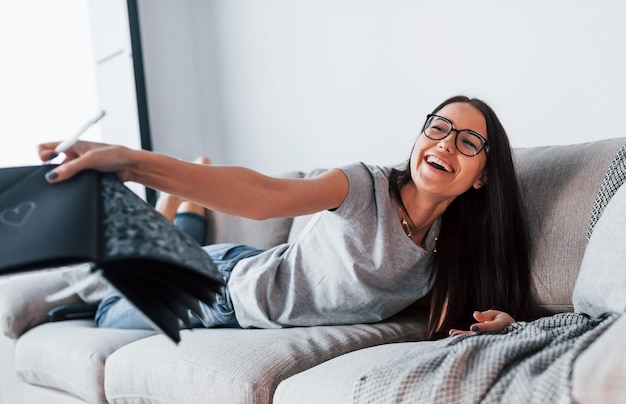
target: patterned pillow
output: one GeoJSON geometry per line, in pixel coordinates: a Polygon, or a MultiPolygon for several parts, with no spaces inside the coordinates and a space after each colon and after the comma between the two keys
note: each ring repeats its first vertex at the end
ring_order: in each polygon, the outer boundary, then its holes
{"type": "Polygon", "coordinates": [[[31,328],[46,321],[47,312],[54,307],[62,304],[81,301],[76,294],[59,301],[49,302],[46,297],[67,287],[68,283],[64,276],[65,270],[54,269],[29,272],[0,279],[0,332],[9,338],[16,339],[31,328]]]}
{"type": "Polygon", "coordinates": [[[626,145],[624,145],[617,153],[610,165],[597,195],[592,209],[587,236],[587,240],[589,241],[595,226],[606,206],[617,190],[626,180],[626,145]]]}

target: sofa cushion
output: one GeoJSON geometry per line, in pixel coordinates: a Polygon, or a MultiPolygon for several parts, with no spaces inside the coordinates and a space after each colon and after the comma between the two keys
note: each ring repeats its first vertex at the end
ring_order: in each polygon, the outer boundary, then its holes
{"type": "Polygon", "coordinates": [[[531,268],[537,301],[540,309],[550,312],[572,311],[572,294],[587,242],[586,235],[590,216],[596,195],[609,166],[616,153],[626,142],[626,138],[617,138],[581,144],[515,149],[514,155],[528,221],[531,244],[531,268]]]}
{"type": "Polygon", "coordinates": [[[22,393],[22,400],[8,403],[34,403],[57,404],[86,404],[86,402],[82,399],[64,392],[47,388],[32,385],[24,384],[21,389],[22,393]]]}
{"type": "Polygon", "coordinates": [[[138,339],[153,335],[157,331],[139,330],[128,330],[96,328],[94,322],[87,320],[74,320],[43,324],[28,331],[18,339],[15,349],[15,366],[18,377],[23,382],[65,392],[91,403],[104,403],[104,366],[108,356],[120,347],[138,339]]]}
{"type": "Polygon", "coordinates": [[[418,317],[404,313],[385,323],[342,326],[325,326],[278,329],[198,329],[182,331],[180,345],[175,345],[163,336],[156,336],[134,342],[113,353],[107,361],[105,380],[106,398],[112,403],[138,402],[142,401],[176,403],[205,402],[228,403],[270,403],[277,384],[282,380],[334,357],[354,350],[380,344],[422,338],[425,332],[425,313],[418,317]]]}
{"type": "Polygon", "coordinates": [[[621,186],[609,202],[594,228],[584,255],[579,274],[573,293],[573,303],[575,311],[586,313],[594,317],[606,312],[620,313],[626,311],[626,186],[621,186]]]}
{"type": "Polygon", "coordinates": [[[378,363],[387,362],[389,358],[396,357],[408,352],[413,352],[417,349],[423,350],[427,349],[431,341],[424,341],[382,345],[368,348],[345,354],[330,360],[306,371],[297,374],[281,382],[275,392],[273,404],[316,404],[320,403],[329,404],[342,404],[352,402],[352,396],[356,383],[366,369],[370,368],[378,363]]]}

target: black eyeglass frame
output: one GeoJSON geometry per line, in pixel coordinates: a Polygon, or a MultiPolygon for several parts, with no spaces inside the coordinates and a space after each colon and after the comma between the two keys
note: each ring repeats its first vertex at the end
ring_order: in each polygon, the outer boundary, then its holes
{"type": "Polygon", "coordinates": [[[491,148],[488,140],[484,137],[478,133],[472,130],[468,129],[456,129],[450,120],[444,117],[434,114],[428,114],[425,122],[422,128],[422,133],[428,138],[432,140],[440,140],[444,139],[450,135],[453,131],[456,132],[455,141],[454,143],[457,150],[462,154],[469,157],[476,157],[483,149],[488,154],[491,148]],[[473,155],[465,153],[459,148],[457,144],[458,140],[458,134],[461,132],[467,132],[477,137],[482,140],[482,147],[473,155]],[[432,117],[440,119],[444,121],[450,125],[450,130],[443,136],[439,138],[434,138],[426,134],[427,125],[429,121],[432,117]]]}

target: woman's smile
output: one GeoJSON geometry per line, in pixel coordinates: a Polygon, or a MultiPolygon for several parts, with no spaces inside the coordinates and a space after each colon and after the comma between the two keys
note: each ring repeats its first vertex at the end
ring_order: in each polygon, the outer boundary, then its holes
{"type": "Polygon", "coordinates": [[[425,161],[428,165],[436,170],[445,172],[446,173],[454,173],[455,170],[449,160],[440,155],[434,154],[426,154],[425,161]]]}

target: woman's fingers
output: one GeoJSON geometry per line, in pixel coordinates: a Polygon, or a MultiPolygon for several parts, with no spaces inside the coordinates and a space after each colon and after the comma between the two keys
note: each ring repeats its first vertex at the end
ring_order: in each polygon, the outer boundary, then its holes
{"type": "MultiPolygon", "coordinates": [[[[63,163],[46,174],[46,179],[51,183],[56,183],[69,179],[79,172],[88,169],[93,169],[102,172],[114,173],[121,180],[126,181],[127,169],[132,151],[126,147],[89,142],[80,141],[64,152],[66,157],[63,163]]],[[[45,158],[49,158],[54,152],[53,146],[58,143],[47,143],[39,146],[40,157],[45,158]]]]}
{"type": "Polygon", "coordinates": [[[461,330],[457,329],[451,329],[449,332],[449,336],[452,337],[460,335],[472,335],[476,334],[476,332],[470,331],[461,330]]]}
{"type": "Polygon", "coordinates": [[[46,162],[50,160],[51,160],[57,156],[57,154],[55,151],[56,146],[61,142],[49,142],[51,143],[46,143],[38,145],[38,154],[41,161],[46,162]]]}
{"type": "Polygon", "coordinates": [[[489,310],[481,312],[479,311],[474,312],[474,317],[479,323],[473,324],[470,328],[471,331],[480,332],[495,332],[503,330],[507,326],[514,323],[515,321],[508,313],[496,310],[489,310]]]}
{"type": "Polygon", "coordinates": [[[476,311],[472,314],[478,322],[471,325],[469,331],[456,329],[452,329],[448,332],[450,336],[463,335],[471,335],[480,332],[497,332],[502,330],[509,325],[514,323],[515,321],[508,313],[497,310],[489,310],[485,311],[476,311]]]}
{"type": "Polygon", "coordinates": [[[55,183],[64,181],[74,176],[78,172],[83,170],[85,168],[81,168],[82,164],[82,160],[77,159],[62,164],[45,174],[46,180],[50,183],[55,183]]]}

